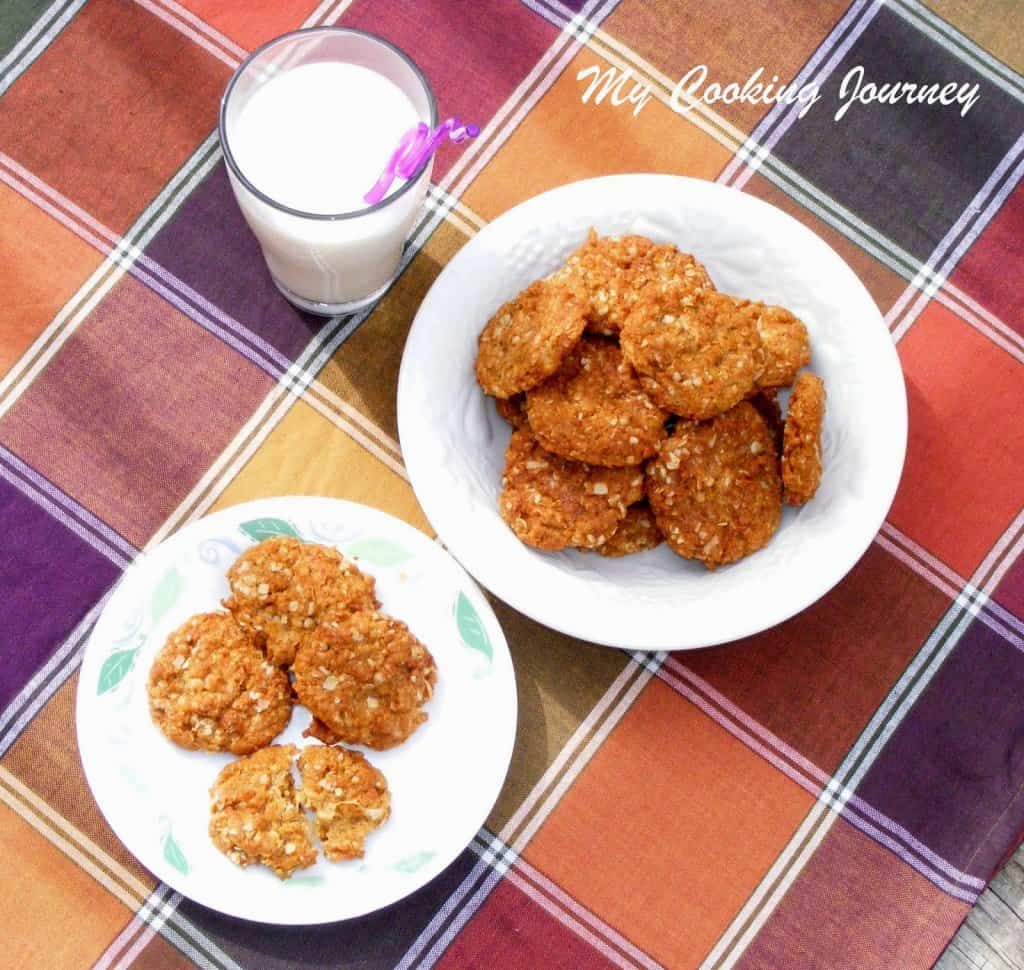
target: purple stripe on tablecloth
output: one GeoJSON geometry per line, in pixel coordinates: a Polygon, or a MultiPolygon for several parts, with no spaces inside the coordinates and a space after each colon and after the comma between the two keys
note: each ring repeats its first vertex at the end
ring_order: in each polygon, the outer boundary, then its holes
{"type": "Polygon", "coordinates": [[[839,820],[830,830],[737,963],[742,970],[764,970],[768,968],[855,968],[859,970],[894,970],[931,966],[968,911],[967,903],[946,897],[904,868],[895,858],[839,820]]]}
{"type": "Polygon", "coordinates": [[[1024,106],[890,9],[882,6],[821,88],[822,101],[792,126],[774,148],[774,155],[826,195],[918,260],[926,261],[975,198],[984,183],[1010,151],[1024,124],[1024,106]],[[865,83],[901,83],[907,81],[908,65],[914,65],[914,75],[936,84],[979,84],[980,102],[965,115],[951,107],[934,104],[853,104],[837,123],[834,116],[851,95],[840,97],[839,88],[851,70],[863,67],[865,83]]]}
{"type": "Polygon", "coordinates": [[[1014,564],[1006,573],[996,588],[993,598],[1012,611],[1018,616],[1024,616],[1024,556],[1020,556],[1014,564]]]}
{"type": "Polygon", "coordinates": [[[146,255],[195,292],[199,299],[223,311],[289,360],[295,360],[325,323],[324,319],[297,311],[280,295],[269,274],[258,243],[249,229],[235,200],[222,162],[214,169],[146,248],[146,255]]]}
{"type": "Polygon", "coordinates": [[[955,865],[981,879],[988,879],[1024,826],[1024,801],[1017,797],[1024,788],[1024,722],[1021,717],[1021,698],[1024,694],[1024,655],[984,624],[975,620],[897,729],[858,788],[858,795],[955,865]]]}
{"type": "MultiPolygon", "coordinates": [[[[486,128],[522,81],[531,74],[558,36],[558,28],[515,0],[476,0],[472,3],[431,2],[409,3],[402,0],[354,0],[343,13],[339,25],[370,31],[394,43],[413,58],[429,80],[437,100],[439,117],[455,116],[476,123],[484,130],[481,139],[487,139],[486,128]]],[[[462,153],[459,149],[444,149],[435,156],[433,178],[441,182],[462,153]]]]}
{"type": "Polygon", "coordinates": [[[5,593],[0,599],[0,709],[6,707],[40,666],[44,664],[93,604],[116,579],[121,572],[118,568],[7,481],[0,479],[0,520],[4,524],[0,536],[0,587],[5,593]]]}
{"type": "Polygon", "coordinates": [[[123,276],[0,421],[0,442],[138,547],[165,521],[260,404],[275,382],[198,326],[131,276],[123,276]]]}
{"type": "Polygon", "coordinates": [[[51,482],[28,465],[12,452],[0,445],[0,476],[8,480],[28,497],[44,507],[51,514],[117,565],[127,566],[137,553],[136,548],[93,514],[60,490],[51,482]]]}

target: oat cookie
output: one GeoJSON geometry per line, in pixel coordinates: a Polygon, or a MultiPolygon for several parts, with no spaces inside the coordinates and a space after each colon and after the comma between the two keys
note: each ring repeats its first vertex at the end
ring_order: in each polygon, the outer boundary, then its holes
{"type": "Polygon", "coordinates": [[[491,319],[480,335],[475,370],[478,382],[485,392],[499,398],[507,398],[536,385],[556,371],[564,357],[578,341],[586,324],[587,299],[585,290],[578,280],[569,278],[556,282],[541,280],[533,283],[511,301],[503,305],[491,319]]]}
{"type": "Polygon", "coordinates": [[[578,279],[584,285],[588,299],[587,331],[611,336],[618,333],[635,300],[636,294],[631,272],[633,265],[651,250],[654,244],[646,238],[633,235],[618,237],[601,237],[591,228],[587,241],[570,256],[565,265],[550,278],[558,283],[570,278],[578,279]]]}
{"type": "Polygon", "coordinates": [[[823,381],[809,371],[798,375],[790,396],[784,431],[782,455],[782,477],[785,501],[792,505],[803,505],[813,497],[819,487],[822,471],[820,443],[826,396],[823,381]]]}
{"type": "Polygon", "coordinates": [[[515,428],[521,428],[528,427],[528,419],[526,411],[526,401],[525,394],[521,393],[506,399],[498,398],[494,399],[497,411],[501,417],[515,428]]]}
{"type": "Polygon", "coordinates": [[[657,245],[647,238],[635,235],[616,237],[599,237],[592,228],[586,242],[570,256],[565,266],[551,277],[558,281],[574,275],[585,285],[589,300],[587,329],[591,332],[608,336],[617,335],[644,287],[651,285],[684,287],[694,293],[713,286],[703,266],[688,254],[682,253],[673,245],[657,245]]]}
{"type": "Polygon", "coordinates": [[[543,449],[530,431],[518,430],[513,432],[507,451],[499,507],[501,516],[522,542],[540,549],[555,550],[570,546],[581,548],[595,548],[607,540],[626,513],[627,507],[642,498],[643,475],[640,467],[601,468],[562,458],[543,449]]]}
{"type": "Polygon", "coordinates": [[[673,289],[648,288],[625,323],[621,335],[622,352],[638,373],[641,385],[656,404],[680,416],[704,419],[723,412],[753,393],[764,366],[764,351],[757,329],[754,315],[737,306],[731,298],[716,292],[705,292],[694,302],[673,289]]]}
{"type": "Polygon", "coordinates": [[[632,280],[635,292],[650,295],[655,292],[662,293],[674,293],[682,305],[690,305],[698,300],[703,294],[715,291],[715,287],[705,267],[692,255],[681,251],[673,244],[660,244],[652,247],[633,267],[632,280]]]}
{"type": "Polygon", "coordinates": [[[625,518],[621,521],[612,534],[603,544],[597,547],[596,552],[607,557],[619,557],[641,552],[656,547],[662,543],[663,537],[658,527],[648,502],[641,502],[629,507],[625,518]]]}
{"type": "Polygon", "coordinates": [[[227,572],[232,595],[222,604],[232,612],[243,627],[255,633],[264,645],[271,662],[287,666],[293,659],[300,640],[315,627],[322,612],[332,607],[344,609],[373,609],[377,607],[374,579],[364,573],[332,547],[303,542],[290,536],[279,536],[262,541],[244,552],[227,572]]]}
{"type": "Polygon", "coordinates": [[[243,867],[256,863],[267,865],[279,878],[286,879],[299,869],[315,864],[317,854],[311,840],[311,825],[298,803],[291,773],[291,763],[296,750],[293,745],[267,747],[227,765],[219,774],[211,790],[209,833],[214,844],[233,862],[243,867]]]}
{"type": "Polygon", "coordinates": [[[171,634],[154,661],[148,680],[149,708],[154,723],[170,740],[187,749],[247,754],[271,742],[288,724],[293,710],[288,676],[268,661],[251,635],[241,628],[230,613],[196,614],[171,634]]]}
{"type": "Polygon", "coordinates": [[[325,723],[317,717],[313,716],[307,728],[302,732],[302,736],[313,738],[320,741],[322,744],[330,746],[340,743],[342,739],[337,733],[325,723]]]}
{"type": "Polygon", "coordinates": [[[781,485],[777,453],[772,432],[764,418],[750,402],[743,402],[709,422],[680,421],[674,434],[660,445],[658,456],[647,465],[647,494],[658,524],[671,548],[684,558],[700,560],[709,568],[735,561],[765,546],[778,526],[781,510],[781,485]]]}
{"type": "Polygon", "coordinates": [[[785,308],[757,303],[751,303],[750,308],[756,315],[756,325],[765,353],[765,365],[758,380],[759,388],[774,388],[792,385],[798,371],[810,362],[810,345],[806,325],[785,308]]]}
{"type": "Polygon", "coordinates": [[[363,857],[365,838],[388,819],[390,812],[390,795],[384,775],[368,761],[362,753],[343,748],[313,746],[303,749],[298,761],[302,782],[298,801],[314,813],[318,835],[327,858],[334,862],[363,857]]]}
{"type": "Polygon", "coordinates": [[[665,435],[664,425],[667,415],[653,404],[641,387],[635,373],[616,344],[603,338],[585,337],[567,357],[557,372],[525,396],[529,427],[543,447],[560,456],[595,465],[608,466],[636,465],[654,454],[660,441],[665,435]]]}
{"type": "Polygon", "coordinates": [[[292,667],[295,690],[301,702],[341,740],[382,750],[404,742],[428,716],[421,708],[431,697],[438,672],[430,652],[401,621],[372,610],[355,613],[339,613],[318,625],[316,633],[301,644],[292,667]]]}

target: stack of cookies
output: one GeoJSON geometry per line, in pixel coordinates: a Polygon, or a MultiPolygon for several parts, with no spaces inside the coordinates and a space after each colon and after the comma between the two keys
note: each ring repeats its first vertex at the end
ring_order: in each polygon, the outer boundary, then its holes
{"type": "Polygon", "coordinates": [[[480,387],[495,399],[499,413],[513,425],[499,504],[502,517],[524,543],[545,550],[576,548],[616,557],[655,547],[664,539],[677,554],[715,569],[764,547],[779,525],[782,502],[801,505],[815,495],[821,476],[820,437],[825,395],[821,379],[800,369],[810,363],[810,343],[805,325],[787,310],[718,292],[705,268],[691,255],[639,236],[599,238],[594,232],[557,272],[533,284],[497,311],[480,335],[475,371],[480,387]],[[776,394],[792,386],[787,417],[783,422],[776,394]]]}
{"type": "Polygon", "coordinates": [[[317,861],[314,832],[331,862],[362,857],[366,836],[390,817],[390,794],[385,776],[361,753],[341,743],[386,750],[405,741],[428,717],[423,707],[431,698],[438,673],[427,647],[399,620],[380,611],[373,579],[333,548],[279,535],[251,547],[234,562],[227,573],[232,595],[222,603],[228,610],[194,615],[171,634],[149,670],[148,695],[152,721],[171,741],[187,749],[240,755],[220,772],[211,789],[209,833],[215,845],[237,865],[264,864],[283,879],[317,861]],[[296,698],[313,716],[304,734],[324,743],[303,748],[271,743],[290,723],[296,698]],[[291,768],[296,757],[301,786],[294,785],[291,768]]]}

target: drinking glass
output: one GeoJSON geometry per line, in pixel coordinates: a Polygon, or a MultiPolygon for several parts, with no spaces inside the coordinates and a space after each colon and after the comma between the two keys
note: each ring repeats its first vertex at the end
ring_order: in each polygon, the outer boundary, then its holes
{"type": "Polygon", "coordinates": [[[240,64],[227,86],[220,108],[219,136],[235,198],[259,242],[275,285],[291,303],[311,313],[330,315],[349,312],[372,302],[381,296],[397,274],[405,241],[420,208],[430,181],[433,160],[428,158],[419,171],[378,203],[354,211],[326,214],[305,212],[280,203],[250,182],[232,152],[232,129],[246,104],[263,85],[283,72],[308,64],[325,61],[351,63],[376,72],[397,85],[408,96],[421,120],[433,128],[438,124],[435,97],[423,73],[403,51],[375,35],[353,29],[327,26],[297,30],[265,43],[240,64]]]}

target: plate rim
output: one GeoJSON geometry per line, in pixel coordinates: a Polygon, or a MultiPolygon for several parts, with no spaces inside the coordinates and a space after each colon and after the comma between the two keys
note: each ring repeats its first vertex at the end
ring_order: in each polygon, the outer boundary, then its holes
{"type": "MultiPolygon", "coordinates": [[[[508,777],[514,752],[519,720],[518,688],[515,667],[504,629],[477,581],[439,541],[404,520],[373,506],[351,500],[312,494],[296,494],[284,496],[270,496],[242,501],[207,514],[186,524],[165,538],[152,549],[142,551],[123,572],[110,593],[110,597],[97,617],[82,654],[79,674],[93,650],[101,620],[114,603],[123,580],[130,570],[148,559],[158,550],[183,544],[178,539],[194,526],[222,517],[228,519],[247,509],[265,509],[283,502],[320,502],[368,511],[390,520],[404,530],[433,545],[452,565],[466,587],[474,590],[489,613],[500,638],[494,649],[503,649],[508,663],[508,676],[506,690],[509,715],[503,727],[495,762],[503,766],[483,816],[465,842],[460,838],[458,848],[414,874],[404,893],[379,906],[368,907],[336,918],[291,919],[269,920],[249,915],[230,905],[222,906],[191,895],[186,875],[153,870],[124,837],[120,820],[111,817],[97,792],[98,774],[92,773],[81,741],[83,720],[91,705],[82,703],[82,697],[88,694],[85,679],[80,676],[75,692],[75,737],[78,756],[89,791],[104,820],[124,847],[144,869],[194,903],[233,918],[269,926],[311,926],[330,925],[364,917],[396,905],[437,878],[465,852],[497,803],[508,777]]],[[[84,737],[91,737],[87,729],[84,737]]]]}
{"type": "Polygon", "coordinates": [[[882,526],[896,496],[906,460],[908,433],[908,408],[905,379],[897,351],[875,301],[855,271],[827,241],[790,214],[768,202],[730,186],[689,176],[658,173],[623,173],[579,180],[560,185],[520,202],[490,221],[454,255],[431,285],[420,304],[405,342],[399,370],[396,405],[399,440],[412,488],[428,521],[449,552],[484,588],[521,613],[555,631],[602,646],[618,649],[679,652],[732,643],[776,627],[814,604],[836,587],[863,557],[882,526]],[[871,530],[850,550],[826,584],[773,614],[768,622],[759,621],[730,630],[722,636],[689,643],[643,638],[626,643],[614,641],[597,629],[581,629],[550,610],[538,608],[525,591],[527,584],[511,587],[502,582],[501,571],[491,567],[447,529],[445,509],[432,490],[420,488],[426,477],[422,472],[421,451],[412,441],[409,399],[414,367],[413,352],[428,328],[427,313],[432,311],[445,278],[452,276],[473,245],[498,233],[503,225],[520,218],[524,209],[541,207],[551,196],[600,188],[627,198],[629,185],[636,180],[743,198],[743,204],[768,211],[830,254],[875,311],[869,324],[886,336],[884,365],[899,407],[891,416],[890,430],[898,459],[888,468],[886,486],[872,505],[871,530]]]}

